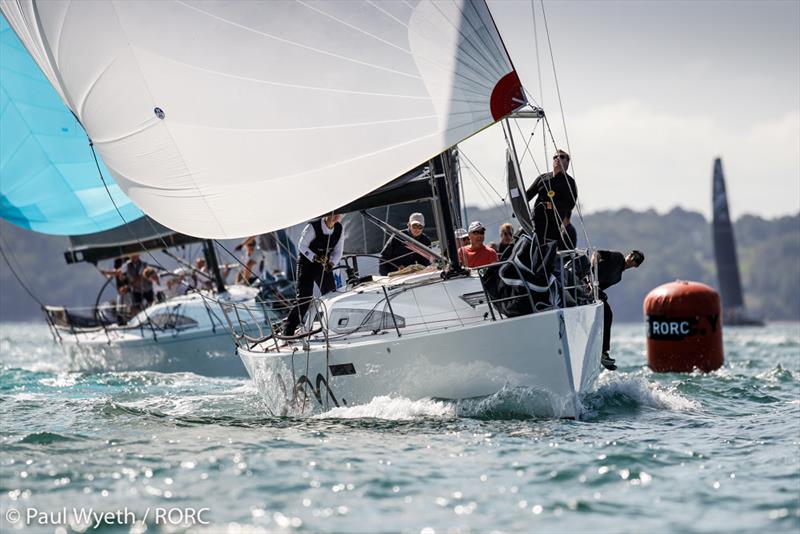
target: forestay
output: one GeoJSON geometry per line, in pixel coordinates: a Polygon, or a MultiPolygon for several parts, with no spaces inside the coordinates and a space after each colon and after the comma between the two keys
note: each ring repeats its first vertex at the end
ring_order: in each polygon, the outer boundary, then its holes
{"type": "Polygon", "coordinates": [[[0,17],[0,177],[0,217],[24,228],[48,234],[69,235],[92,233],[119,226],[143,215],[111,180],[108,170],[99,162],[108,182],[108,193],[98,172],[86,135],[3,17],[0,17]],[[119,211],[114,206],[109,194],[113,196],[119,211]]]}
{"type": "Polygon", "coordinates": [[[523,103],[519,81],[484,1],[314,2],[74,1],[1,0],[2,8],[91,136],[117,182],[136,204],[165,226],[190,235],[220,238],[250,235],[293,225],[353,201],[501,118],[523,103]]]}

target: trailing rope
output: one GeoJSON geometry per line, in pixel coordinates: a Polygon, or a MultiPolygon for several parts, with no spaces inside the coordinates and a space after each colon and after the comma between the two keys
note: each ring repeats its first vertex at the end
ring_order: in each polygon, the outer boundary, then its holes
{"type": "MultiPolygon", "coordinates": [[[[0,253],[8,266],[12,274],[19,284],[31,298],[43,308],[45,305],[35,294],[28,286],[23,280],[14,267],[11,262],[9,258],[6,254],[4,248],[7,248],[4,241],[2,241],[2,246],[0,246],[0,253]]],[[[2,236],[0,236],[0,240],[2,240],[2,236]]]]}

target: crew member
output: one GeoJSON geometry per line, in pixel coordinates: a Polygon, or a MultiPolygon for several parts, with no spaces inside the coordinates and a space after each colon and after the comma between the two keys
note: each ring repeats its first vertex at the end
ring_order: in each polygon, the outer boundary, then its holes
{"type": "Polygon", "coordinates": [[[557,240],[559,249],[571,249],[575,247],[575,241],[576,233],[570,222],[571,213],[576,204],[578,192],[575,180],[566,173],[570,162],[570,156],[564,150],[558,150],[553,159],[553,170],[537,177],[527,190],[526,197],[529,202],[535,198],[533,209],[533,218],[536,234],[540,243],[544,244],[545,239],[557,240]]]}
{"type": "MultiPolygon", "coordinates": [[[[430,265],[430,260],[412,248],[407,242],[396,236],[392,236],[387,242],[383,248],[380,255],[379,271],[381,275],[387,275],[392,272],[414,264],[425,266],[430,265]]],[[[411,237],[427,247],[431,247],[431,240],[424,232],[425,220],[422,213],[411,213],[407,225],[407,230],[403,230],[403,234],[411,237]]]]}
{"type": "Polygon", "coordinates": [[[498,257],[503,257],[504,252],[508,249],[513,247],[514,244],[513,237],[514,230],[512,225],[509,223],[503,223],[500,228],[500,241],[495,249],[498,253],[498,257]]]}
{"type": "Polygon", "coordinates": [[[644,260],[644,254],[637,250],[631,250],[626,257],[619,252],[604,250],[599,250],[594,253],[592,260],[596,267],[598,285],[600,290],[599,297],[603,302],[604,312],[604,325],[601,364],[609,370],[616,370],[615,360],[609,356],[611,327],[613,319],[613,314],[609,304],[605,290],[621,281],[623,272],[629,268],[635,268],[641,265],[644,260]]]}
{"type": "Polygon", "coordinates": [[[466,246],[462,246],[458,251],[459,261],[463,267],[475,268],[497,262],[498,258],[496,251],[484,245],[485,233],[485,228],[480,221],[473,221],[468,228],[468,236],[470,244],[466,246]]]}
{"type": "Polygon", "coordinates": [[[455,230],[455,235],[457,242],[458,248],[469,245],[470,242],[467,230],[463,228],[459,228],[455,230]]]}
{"type": "Polygon", "coordinates": [[[243,250],[241,260],[241,267],[236,277],[236,284],[254,285],[263,275],[264,265],[265,260],[262,251],[256,245],[256,236],[251,236],[235,248],[238,250],[243,250]]]}
{"type": "Polygon", "coordinates": [[[297,272],[297,303],[288,315],[283,332],[283,336],[292,336],[307,311],[313,297],[315,286],[319,287],[320,293],[323,295],[336,289],[335,281],[332,270],[342,257],[344,244],[343,229],[341,222],[341,215],[332,213],[324,218],[308,223],[302,232],[298,245],[299,254],[297,272]]]}
{"type": "Polygon", "coordinates": [[[128,282],[133,303],[136,308],[142,309],[152,304],[154,300],[153,287],[151,281],[145,277],[144,271],[148,264],[141,261],[139,254],[132,254],[123,269],[126,278],[128,282]]]}

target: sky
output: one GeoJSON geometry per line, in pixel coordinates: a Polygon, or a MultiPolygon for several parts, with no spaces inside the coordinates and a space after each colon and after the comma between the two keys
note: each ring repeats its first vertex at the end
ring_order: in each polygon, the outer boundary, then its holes
{"type": "MultiPolygon", "coordinates": [[[[713,158],[722,157],[731,212],[735,218],[747,213],[770,218],[800,212],[800,0],[771,1],[648,1],[640,0],[614,1],[550,0],[543,3],[568,135],[564,132],[540,1],[535,1],[536,25],[543,90],[540,94],[531,1],[489,0],[490,8],[524,86],[547,112],[557,144],[571,150],[573,165],[570,171],[577,181],[584,213],[627,207],[638,210],[653,208],[662,213],[679,206],[710,216],[713,158]]],[[[462,151],[501,194],[505,194],[503,131],[496,125],[461,144],[462,151]]],[[[488,206],[499,199],[484,182],[482,193],[470,168],[463,173],[467,203],[488,206]]],[[[544,165],[541,127],[533,137],[538,168],[544,165]]],[[[528,162],[523,167],[527,185],[535,178],[536,169],[528,162]]]]}

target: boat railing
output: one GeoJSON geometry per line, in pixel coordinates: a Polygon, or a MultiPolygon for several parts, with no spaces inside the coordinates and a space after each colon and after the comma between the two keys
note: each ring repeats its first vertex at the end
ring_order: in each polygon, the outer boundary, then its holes
{"type": "MultiPolygon", "coordinates": [[[[316,318],[304,332],[290,336],[281,335],[281,321],[274,322],[266,315],[263,321],[259,322],[250,303],[219,302],[229,330],[238,348],[253,350],[260,346],[265,350],[278,350],[288,344],[301,343],[306,350],[315,336],[327,345],[342,333],[332,333],[328,323],[327,303],[325,298],[314,297],[309,299],[309,312],[316,318]]],[[[588,256],[588,249],[560,251],[557,265],[558,273],[553,273],[558,281],[560,300],[556,299],[548,309],[574,306],[589,298],[585,277],[568,271],[566,267],[572,261],[573,269],[578,258],[588,256]]],[[[484,316],[494,321],[504,318],[498,305],[509,301],[526,299],[533,313],[541,311],[541,306],[537,309],[536,298],[530,288],[523,286],[526,290],[518,294],[505,297],[491,297],[484,282],[484,274],[489,268],[508,266],[514,270],[519,279],[523,279],[522,269],[512,260],[505,260],[473,269],[466,269],[466,272],[477,271],[485,299],[475,304],[486,304],[489,310],[484,316]]],[[[370,313],[350,333],[359,331],[372,317],[372,313],[383,306],[388,320],[380,320],[380,330],[394,330],[398,338],[403,336],[401,321],[394,313],[392,299],[403,292],[423,285],[445,282],[445,277],[403,285],[399,289],[381,284],[378,291],[383,293],[382,298],[374,304],[370,313]]],[[[285,302],[269,299],[256,299],[256,306],[286,306],[285,302]]],[[[425,321],[428,326],[434,322],[425,321]]]]}
{"type": "MultiPolygon", "coordinates": [[[[111,304],[89,307],[70,307],[46,305],[42,307],[48,327],[53,338],[58,344],[64,341],[64,335],[69,335],[77,344],[81,342],[80,334],[88,334],[102,332],[108,344],[112,343],[114,337],[126,332],[139,331],[140,337],[151,336],[156,343],[160,337],[173,336],[189,327],[180,324],[181,312],[181,305],[171,307],[164,313],[158,313],[159,322],[154,320],[155,316],[150,313],[148,308],[142,309],[143,317],[131,323],[134,316],[127,314],[118,306],[111,304]]],[[[218,326],[224,327],[224,323],[208,305],[204,303],[214,332],[218,326]]]]}

